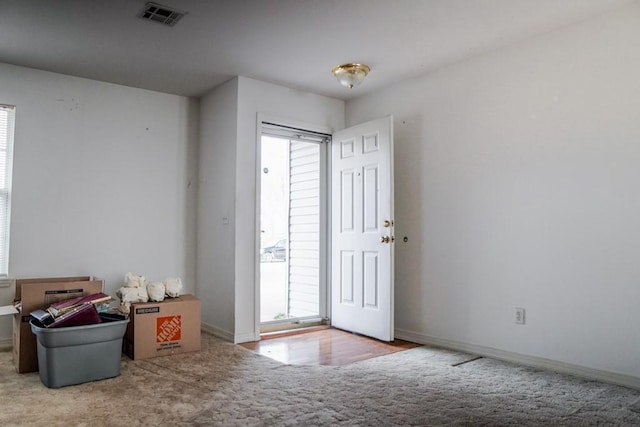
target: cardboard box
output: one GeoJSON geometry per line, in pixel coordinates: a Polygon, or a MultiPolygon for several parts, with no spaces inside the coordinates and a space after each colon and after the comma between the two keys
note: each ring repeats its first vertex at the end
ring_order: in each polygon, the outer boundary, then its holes
{"type": "Polygon", "coordinates": [[[68,299],[92,294],[103,291],[103,280],[87,276],[77,277],[43,278],[29,279],[16,279],[15,300],[22,302],[22,312],[14,315],[13,326],[13,359],[17,372],[25,373],[38,371],[36,337],[32,332],[29,322],[31,318],[30,313],[37,309],[45,309],[52,303],[68,299]]]}
{"type": "Polygon", "coordinates": [[[123,352],[132,359],[137,360],[201,350],[200,326],[201,322],[201,311],[200,302],[194,295],[183,295],[177,298],[167,298],[163,302],[141,303],[132,304],[130,311],[130,320],[123,341],[123,352]]]}

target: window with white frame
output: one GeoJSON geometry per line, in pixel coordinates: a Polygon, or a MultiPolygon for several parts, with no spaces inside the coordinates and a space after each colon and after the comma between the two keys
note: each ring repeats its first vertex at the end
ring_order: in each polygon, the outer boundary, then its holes
{"type": "Polygon", "coordinates": [[[7,105],[0,104],[0,277],[7,277],[8,273],[9,249],[9,236],[11,185],[12,157],[15,114],[15,107],[7,105]]]}

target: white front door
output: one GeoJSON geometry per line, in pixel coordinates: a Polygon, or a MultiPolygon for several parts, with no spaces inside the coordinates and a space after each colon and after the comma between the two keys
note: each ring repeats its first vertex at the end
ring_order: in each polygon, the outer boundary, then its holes
{"type": "Polygon", "coordinates": [[[392,341],[394,337],[393,286],[393,142],[392,116],[361,124],[335,133],[332,139],[331,188],[331,252],[332,256],[331,279],[331,322],[333,326],[386,341],[392,341]]]}

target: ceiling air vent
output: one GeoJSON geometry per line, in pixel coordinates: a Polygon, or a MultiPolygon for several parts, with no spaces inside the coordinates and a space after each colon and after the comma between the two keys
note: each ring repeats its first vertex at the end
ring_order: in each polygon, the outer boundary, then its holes
{"type": "Polygon", "coordinates": [[[187,12],[174,9],[165,6],[150,2],[148,2],[138,16],[143,19],[156,22],[173,27],[187,12]]]}

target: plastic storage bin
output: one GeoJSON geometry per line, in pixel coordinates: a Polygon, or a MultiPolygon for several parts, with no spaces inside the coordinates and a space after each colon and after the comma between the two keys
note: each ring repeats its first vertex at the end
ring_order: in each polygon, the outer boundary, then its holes
{"type": "Polygon", "coordinates": [[[48,329],[35,319],[30,321],[32,331],[37,337],[37,350],[40,379],[44,385],[50,388],[56,388],[119,376],[122,348],[122,341],[129,319],[120,320],[116,317],[101,314],[102,323],[89,325],[48,329]]]}

